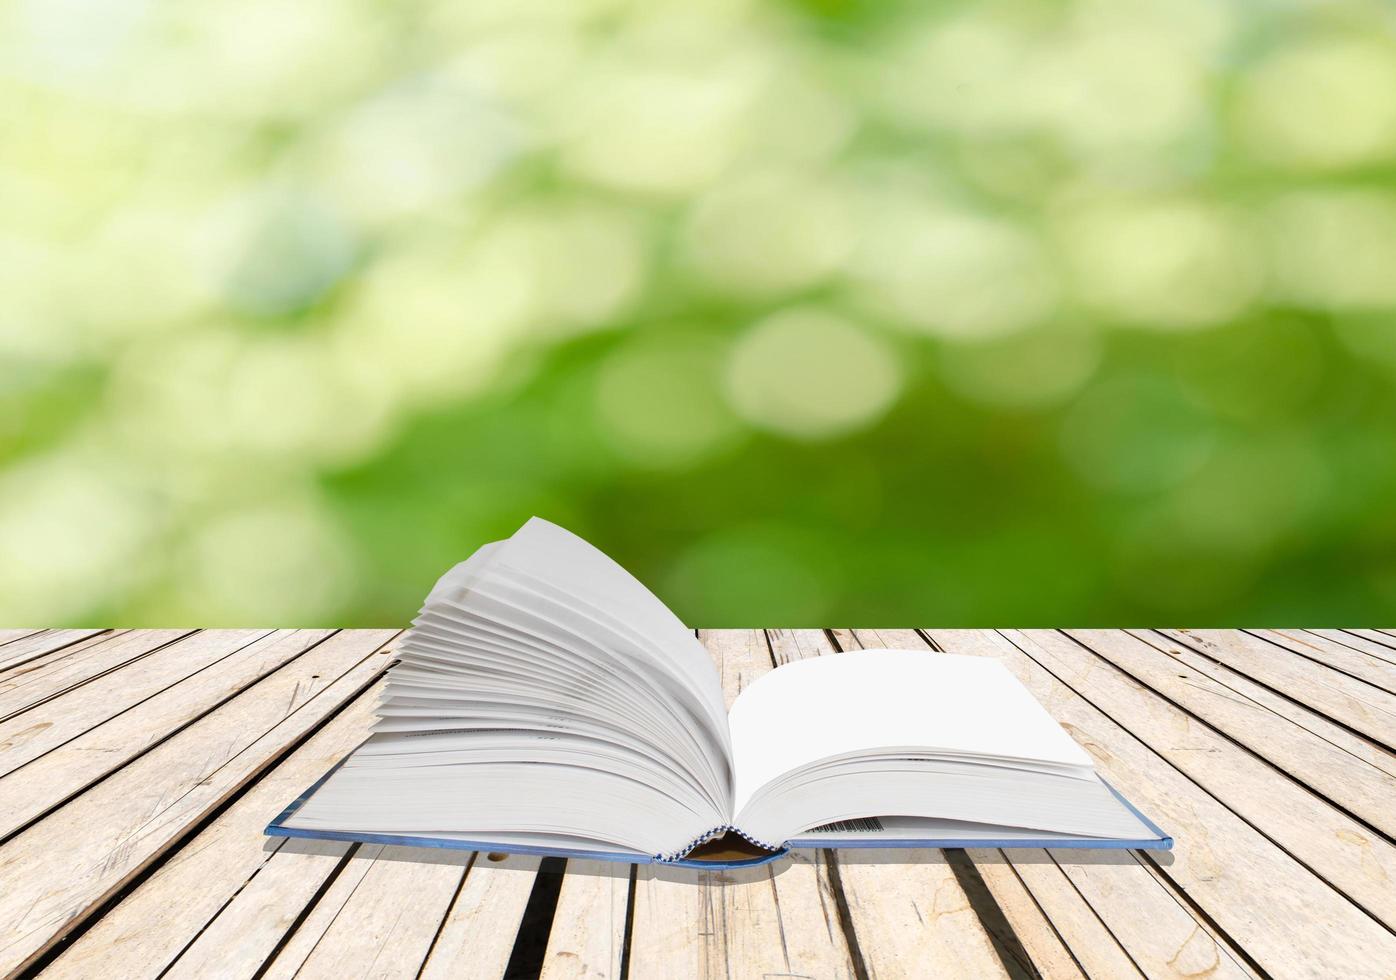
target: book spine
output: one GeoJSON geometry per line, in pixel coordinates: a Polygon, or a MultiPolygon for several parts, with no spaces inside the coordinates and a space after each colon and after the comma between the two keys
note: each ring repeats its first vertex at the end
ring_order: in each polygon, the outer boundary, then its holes
{"type": "Polygon", "coordinates": [[[728,824],[716,827],[696,838],[681,849],[671,852],[654,856],[655,861],[661,863],[671,863],[682,859],[696,848],[729,832],[735,833],[751,844],[773,852],[782,850],[782,846],[759,840],[748,834],[736,826],[728,824]]]}

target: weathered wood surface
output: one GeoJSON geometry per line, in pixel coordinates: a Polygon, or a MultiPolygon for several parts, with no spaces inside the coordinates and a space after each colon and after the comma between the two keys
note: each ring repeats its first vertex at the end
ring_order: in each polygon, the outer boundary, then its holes
{"type": "Polygon", "coordinates": [[[272,630],[64,630],[0,629],[0,974],[52,977],[655,977],[1396,977],[1396,632],[1374,629],[1184,631],[858,629],[699,631],[718,666],[728,703],[759,675],[796,659],[861,648],[891,647],[999,658],[1090,753],[1103,774],[1176,837],[1171,854],[1044,851],[805,852],[748,872],[724,873],[264,838],[265,821],[363,738],[391,652],[392,631],[272,630]]]}

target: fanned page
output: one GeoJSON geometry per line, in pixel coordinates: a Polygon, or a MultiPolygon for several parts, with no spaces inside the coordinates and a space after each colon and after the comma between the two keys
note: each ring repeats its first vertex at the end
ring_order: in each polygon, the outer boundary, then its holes
{"type": "Polygon", "coordinates": [[[1139,840],[1157,836],[1099,780],[1087,755],[1002,665],[989,659],[921,651],[876,651],[846,653],[790,663],[759,678],[736,699],[729,717],[736,775],[735,824],[756,840],[773,847],[823,825],[889,816],[893,835],[931,837],[956,828],[964,838],[1003,837],[1027,831],[1040,837],[1063,835],[1139,840]]]}
{"type": "Polygon", "coordinates": [[[603,554],[563,529],[535,517],[507,541],[486,546],[440,579],[400,648],[401,662],[391,670],[374,733],[285,823],[293,829],[499,843],[637,857],[670,853],[726,824],[732,812],[730,746],[719,675],[702,645],[652,594],[603,554]]]}

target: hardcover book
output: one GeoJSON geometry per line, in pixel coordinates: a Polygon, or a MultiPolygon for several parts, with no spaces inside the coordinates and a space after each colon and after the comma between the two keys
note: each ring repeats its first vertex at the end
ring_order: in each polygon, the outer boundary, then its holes
{"type": "Polygon", "coordinates": [[[692,631],[624,569],[577,536],[535,517],[506,541],[488,544],[444,575],[430,593],[390,668],[373,730],[365,741],[267,826],[269,835],[720,867],[754,866],[798,847],[949,847],[1170,848],[1173,841],[1100,778],[1089,757],[1000,662],[923,650],[873,650],[829,655],[782,665],[749,684],[727,711],[717,668],[692,631]]]}

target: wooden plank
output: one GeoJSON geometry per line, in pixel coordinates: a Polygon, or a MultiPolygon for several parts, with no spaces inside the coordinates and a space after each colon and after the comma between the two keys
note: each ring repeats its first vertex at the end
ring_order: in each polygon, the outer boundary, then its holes
{"type": "Polygon", "coordinates": [[[792,872],[796,878],[783,891],[809,893],[809,882],[829,879],[823,852],[800,852],[769,866],[731,871],[702,871],[641,864],[636,873],[630,968],[632,976],[677,976],[711,978],[734,976],[793,975],[848,977],[854,976],[830,892],[813,892],[815,903],[824,898],[823,922],[817,929],[795,928],[792,919],[807,917],[809,907],[785,908],[781,901],[783,879],[792,872]],[[808,964],[812,961],[823,965],[815,972],[808,964]]]}
{"type": "Polygon", "coordinates": [[[1255,976],[1229,945],[1217,937],[1150,874],[1149,869],[1138,855],[1128,852],[1056,850],[1047,852],[1146,976],[1237,978],[1255,976]]]}
{"type": "Polygon", "coordinates": [[[58,656],[76,644],[124,631],[93,629],[51,629],[37,631],[19,639],[12,639],[0,648],[0,681],[19,668],[39,658],[58,656]]]}
{"type": "Polygon", "coordinates": [[[1349,645],[1389,664],[1396,665],[1396,638],[1377,630],[1355,629],[1322,629],[1305,631],[1349,645]]]}
{"type": "Polygon", "coordinates": [[[96,638],[63,652],[62,656],[32,661],[0,679],[0,722],[13,717],[21,712],[145,656],[162,647],[194,632],[189,630],[134,630],[125,633],[96,638]]]}
{"type": "Polygon", "coordinates": [[[840,878],[857,941],[871,976],[917,976],[916,964],[936,963],[946,976],[983,977],[1006,977],[1010,974],[994,948],[993,941],[941,850],[923,849],[846,850],[838,853],[840,878]]]}
{"type": "Polygon", "coordinates": [[[381,845],[356,845],[352,860],[346,862],[337,874],[331,875],[329,887],[309,909],[308,915],[294,927],[284,946],[279,949],[258,980],[290,980],[301,966],[312,954],[316,946],[373,865],[374,860],[385,848],[381,845]]]}
{"type": "MultiPolygon", "coordinates": [[[[325,971],[333,958],[321,949],[353,924],[364,933],[353,941],[361,961],[374,963],[373,975],[499,977],[507,965],[536,873],[536,857],[494,855],[498,862],[467,852],[435,852],[424,849],[364,847],[345,860],[351,845],[291,840],[276,850],[171,968],[167,977],[254,976],[284,939],[286,946],[268,966],[267,976],[313,975],[325,971]],[[441,907],[434,910],[420,895],[411,865],[419,862],[433,879],[441,872],[429,869],[443,853],[466,871],[453,896],[432,895],[441,907]],[[425,919],[437,916],[429,954],[421,945],[422,921],[405,930],[381,927],[389,909],[396,908],[425,919]],[[396,871],[369,873],[380,861],[397,864],[396,871]]],[[[357,725],[350,747],[361,738],[365,723],[357,725]]],[[[262,804],[255,815],[264,825],[267,809],[262,804]]],[[[239,872],[221,877],[240,881],[239,872]]]]}
{"type": "Polygon", "coordinates": [[[1051,926],[1068,946],[1073,959],[1080,964],[1088,977],[1130,977],[1143,975],[1139,967],[1090,902],[1071,881],[1061,867],[1047,850],[1011,851],[998,850],[997,855],[1016,873],[1032,900],[1043,912],[1051,926]]]}
{"type": "Polygon", "coordinates": [[[771,629],[766,631],[774,662],[778,665],[837,651],[823,629],[771,629]]]}
{"type": "Polygon", "coordinates": [[[1372,685],[1390,693],[1396,693],[1396,665],[1376,659],[1344,643],[1338,642],[1311,631],[1252,629],[1245,632],[1372,685]]]}
{"type": "Polygon", "coordinates": [[[622,976],[622,958],[627,922],[627,910],[632,874],[631,866],[611,862],[572,860],[567,865],[543,963],[542,980],[601,980],[622,976]]]}
{"type": "MultiPolygon", "coordinates": [[[[1230,939],[1197,909],[1193,904],[1162,871],[1159,862],[1136,854],[1136,858],[1140,864],[1180,906],[1188,908],[1194,916],[1198,916],[1198,923],[1219,945],[1232,951],[1234,956],[1240,957],[1242,952],[1239,947],[1232,946],[1230,939]]],[[[1263,976],[1249,959],[1237,959],[1237,965],[1253,977],[1259,978],[1263,976]]]]}
{"type": "MultiPolygon", "coordinates": [[[[1150,976],[1191,976],[1183,967],[1196,967],[1196,975],[1243,976],[1252,973],[1229,944],[1179,903],[1172,890],[1152,873],[1152,865],[1113,854],[1108,857],[1123,869],[1131,901],[1122,907],[1112,901],[1109,890],[1093,879],[1078,880],[1078,866],[1092,860],[1093,852],[1014,849],[989,852],[1019,876],[1032,901],[1050,923],[1051,929],[1069,945],[1069,952],[1089,976],[1128,976],[1143,972],[1150,976]]],[[[978,863],[985,860],[986,851],[970,851],[978,863]]],[[[990,864],[978,864],[988,882],[990,864]]],[[[1003,894],[996,892],[996,898],[1004,904],[1003,894]]],[[[1043,975],[1051,975],[1044,965],[1043,975]]]]}
{"type": "Polygon", "coordinates": [[[1235,630],[1166,630],[1165,635],[1295,699],[1374,740],[1388,749],[1396,748],[1396,695],[1302,657],[1295,657],[1256,637],[1235,630]]]}
{"type": "Polygon", "coordinates": [[[1211,678],[1247,700],[1264,707],[1383,772],[1396,776],[1396,754],[1288,697],[1202,654],[1169,636],[1167,630],[1126,630],[1131,634],[1165,653],[1177,663],[1186,664],[1199,673],[1211,678]]]}
{"type": "Polygon", "coordinates": [[[928,640],[916,629],[853,629],[840,632],[849,638],[854,646],[869,649],[887,649],[928,650],[933,648],[928,640]]]}
{"type": "Polygon", "coordinates": [[[21,628],[17,629],[0,629],[0,646],[3,646],[18,639],[39,634],[44,630],[32,628],[21,628]]]}
{"type": "MultiPolygon", "coordinates": [[[[475,852],[388,846],[370,860],[370,866],[294,973],[298,978],[341,978],[346,976],[415,977],[422,966],[475,852]]],[[[279,957],[266,976],[285,976],[289,964],[279,957]]]]}
{"type": "MultiPolygon", "coordinates": [[[[1076,902],[1093,921],[1098,934],[1089,945],[1091,957],[1078,962],[1062,939],[1057,926],[1048,919],[1041,906],[1024,884],[1012,862],[999,849],[972,849],[965,852],[989,890],[1039,975],[1052,978],[1084,978],[1090,975],[1137,976],[1138,972],[1118,944],[1077,894],[1076,902]],[[1106,968],[1099,965],[1107,953],[1111,955],[1106,968]]],[[[1032,854],[1038,863],[1051,866],[1065,884],[1066,879],[1043,850],[1032,854]]]]}
{"type": "Polygon", "coordinates": [[[722,682],[724,701],[729,710],[742,691],[753,681],[771,671],[775,666],[763,632],[758,630],[724,629],[720,630],[699,630],[699,637],[715,662],[722,682]]]}
{"type": "MultiPolygon", "coordinates": [[[[206,842],[202,834],[167,862],[183,879],[178,887],[186,889],[211,888],[229,903],[201,932],[195,923],[200,916],[149,920],[158,923],[159,949],[149,949],[149,930],[139,930],[124,938],[127,945],[116,945],[103,920],[75,947],[79,952],[61,956],[52,968],[40,974],[47,980],[82,980],[90,970],[105,970],[114,963],[128,963],[156,976],[173,949],[176,957],[161,978],[254,977],[294,925],[301,911],[314,903],[319,890],[344,870],[357,845],[328,841],[293,841],[273,843],[268,854],[261,832],[268,811],[262,806],[241,833],[242,840],[206,842]],[[195,937],[181,953],[177,941],[191,929],[195,937]],[[239,861],[234,850],[248,852],[249,861],[239,861]],[[208,873],[202,886],[195,871],[208,873]],[[264,863],[256,865],[259,855],[250,853],[255,845],[264,863]],[[222,852],[205,856],[210,849],[222,852]]],[[[168,896],[148,897],[153,891],[136,900],[149,909],[178,909],[168,896]]]]}
{"type": "Polygon", "coordinates": [[[271,634],[265,630],[204,630],[168,644],[49,699],[36,708],[25,709],[0,722],[0,775],[9,773],[174,684],[271,634]]]}
{"type": "Polygon", "coordinates": [[[470,866],[463,885],[451,906],[420,973],[422,980],[490,980],[504,976],[539,869],[539,858],[523,855],[479,854],[470,866]]]}
{"type": "MultiPolygon", "coordinates": [[[[504,975],[540,863],[536,857],[393,847],[366,846],[353,856],[280,950],[264,974],[269,979],[367,974],[360,964],[371,964],[373,976],[492,978],[504,975]],[[414,921],[399,921],[405,911],[414,921]]],[[[199,970],[183,975],[199,977],[199,970]]]]}
{"type": "MultiPolygon", "coordinates": [[[[1206,723],[1275,764],[1283,772],[1329,798],[1388,835],[1396,835],[1396,777],[1248,699],[1185,662],[1133,637],[1111,640],[1116,634],[1082,633],[1086,640],[1103,658],[1206,723]]],[[[1038,643],[1052,643],[1047,634],[1034,635],[1038,643]]],[[[1276,649],[1273,656],[1301,659],[1276,649]]]]}
{"type": "MultiPolygon", "coordinates": [[[[632,976],[741,977],[771,975],[853,977],[852,955],[840,924],[825,852],[799,852],[770,865],[735,871],[711,872],[651,865],[639,865],[636,872],[630,970],[632,976]]],[[[764,635],[756,630],[701,631],[700,636],[718,664],[728,707],[742,689],[773,666],[764,635]]],[[[609,919],[595,918],[589,929],[608,929],[609,919]]]]}
{"type": "MultiPolygon", "coordinates": [[[[989,644],[976,631],[928,631],[946,650],[997,656],[1049,711],[1092,755],[1100,772],[1121,792],[1175,837],[1175,847],[1168,855],[1144,857],[1191,903],[1204,910],[1212,922],[1266,971],[1278,975],[1384,977],[1396,958],[1396,937],[1202,789],[1043,666],[1035,657],[1049,658],[1027,636],[1019,640],[1035,652],[1032,658],[1001,637],[989,644]],[[1328,941],[1331,936],[1344,936],[1342,944],[1328,941]]],[[[1218,948],[1218,961],[1236,963],[1229,948],[1218,948]]],[[[1152,913],[1136,924],[1136,928],[1153,928],[1152,913]]],[[[1131,950],[1133,939],[1120,936],[1123,947],[1131,950]]],[[[1189,962],[1199,959],[1195,948],[1189,951],[1189,962]]],[[[1094,905],[1103,917],[1110,911],[1094,905]]],[[[1057,857],[1069,865],[1071,856],[1057,857]]]]}
{"type": "MultiPolygon", "coordinates": [[[[47,810],[129,762],[150,747],[293,659],[326,636],[327,630],[279,631],[217,662],[216,669],[204,669],[0,777],[0,796],[7,804],[0,816],[0,841],[5,839],[47,810]]],[[[46,724],[59,727],[67,720],[60,717],[46,724]]],[[[5,745],[0,743],[0,759],[5,745]]]]}
{"type": "MultiPolygon", "coordinates": [[[[1105,630],[1067,631],[1091,650],[1054,631],[1026,631],[1051,671],[1200,786],[1374,916],[1396,930],[1396,903],[1391,902],[1391,883],[1396,881],[1396,846],[1327,801],[1281,773],[1289,770],[1288,752],[1307,750],[1316,741],[1326,754],[1340,751],[1259,706],[1240,706],[1233,695],[1220,697],[1225,707],[1251,723],[1240,726],[1243,738],[1235,741],[1209,725],[1195,722],[1208,716],[1177,707],[1168,693],[1155,693],[1141,675],[1121,667],[1160,659],[1170,692],[1184,686],[1207,712],[1215,695],[1210,678],[1177,676],[1187,670],[1130,634],[1105,630]]],[[[1389,813],[1396,804],[1396,782],[1392,782],[1387,796],[1389,813]]]]}
{"type": "MultiPolygon", "coordinates": [[[[356,697],[279,764],[268,771],[221,814],[112,908],[47,968],[45,978],[104,976],[154,976],[166,970],[181,976],[252,976],[261,966],[328,876],[337,871],[350,844],[265,838],[261,832],[270,818],[360,742],[372,722],[378,687],[356,697]]],[[[361,653],[383,634],[359,645],[361,653]]]]}
{"type": "Polygon", "coordinates": [[[374,977],[503,977],[540,866],[537,857],[401,847],[370,847],[360,850],[309,913],[265,973],[266,978],[364,976],[368,964],[374,977]],[[405,909],[413,921],[401,921],[405,909]]]}
{"type": "Polygon", "coordinates": [[[851,629],[835,628],[826,631],[838,650],[844,651],[855,650],[861,648],[861,644],[857,638],[855,631],[851,629]]]}
{"type": "Polygon", "coordinates": [[[281,753],[337,710],[344,700],[384,669],[388,659],[372,655],[384,634],[343,633],[331,639],[267,677],[0,846],[0,879],[15,885],[0,891],[0,972],[21,968],[54,944],[133,877],[168,851],[187,831],[264,770],[281,753]]]}

